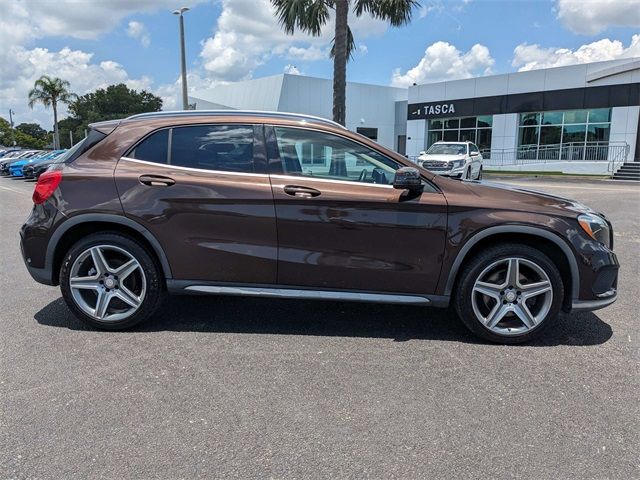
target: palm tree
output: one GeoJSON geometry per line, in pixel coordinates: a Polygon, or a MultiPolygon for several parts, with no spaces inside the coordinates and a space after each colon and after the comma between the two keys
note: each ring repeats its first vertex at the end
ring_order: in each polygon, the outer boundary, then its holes
{"type": "Polygon", "coordinates": [[[353,36],[348,24],[349,7],[353,7],[353,13],[357,16],[367,13],[377,19],[388,21],[393,26],[401,26],[410,22],[413,8],[420,3],[416,0],[271,0],[280,24],[287,34],[293,34],[296,28],[313,36],[320,36],[322,27],[329,21],[331,8],[335,11],[335,32],[331,53],[334,63],[333,92],[333,120],[341,124],[345,125],[346,83],[346,65],[348,60],[352,55],[355,45],[353,36]]]}
{"type": "Polygon", "coordinates": [[[70,82],[57,78],[44,75],[34,82],[34,87],[29,93],[29,107],[32,108],[37,103],[42,103],[47,109],[50,105],[53,109],[54,119],[54,149],[60,149],[60,144],[57,115],[57,108],[59,103],[69,103],[74,100],[78,96],[69,92],[70,82]]]}

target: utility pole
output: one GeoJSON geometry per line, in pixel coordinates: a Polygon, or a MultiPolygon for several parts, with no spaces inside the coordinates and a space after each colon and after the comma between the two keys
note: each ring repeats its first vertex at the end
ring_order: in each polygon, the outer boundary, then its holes
{"type": "Polygon", "coordinates": [[[70,144],[70,148],[73,147],[74,144],[73,139],[73,134],[72,130],[69,130],[70,144]]]}
{"type": "Polygon", "coordinates": [[[185,49],[184,28],[184,23],[183,14],[190,9],[187,7],[181,7],[180,9],[173,11],[173,14],[179,16],[180,39],[181,57],[181,68],[182,90],[182,100],[183,110],[187,110],[189,109],[187,93],[186,57],[185,49]]]}
{"type": "Polygon", "coordinates": [[[12,146],[16,145],[15,137],[14,128],[13,116],[16,112],[9,108],[10,126],[11,136],[12,146]]]}

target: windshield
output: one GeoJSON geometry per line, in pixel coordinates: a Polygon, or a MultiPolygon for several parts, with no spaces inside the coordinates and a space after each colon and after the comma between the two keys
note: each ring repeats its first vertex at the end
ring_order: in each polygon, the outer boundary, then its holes
{"type": "Polygon", "coordinates": [[[454,155],[466,154],[466,145],[456,144],[448,144],[443,143],[439,144],[435,144],[430,147],[426,153],[429,154],[454,155]]]}

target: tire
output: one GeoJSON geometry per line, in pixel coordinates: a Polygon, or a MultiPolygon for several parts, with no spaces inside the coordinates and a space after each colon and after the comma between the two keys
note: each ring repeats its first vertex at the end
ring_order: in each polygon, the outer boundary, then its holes
{"type": "Polygon", "coordinates": [[[500,244],[484,250],[469,261],[463,269],[458,280],[453,304],[457,315],[466,327],[481,338],[497,343],[512,344],[527,342],[540,335],[549,323],[553,322],[561,309],[564,293],[563,281],[558,270],[554,264],[545,254],[534,248],[521,244],[500,244]],[[520,272],[518,277],[507,274],[515,271],[520,272]]]}
{"type": "Polygon", "coordinates": [[[482,180],[483,176],[483,170],[481,166],[478,173],[477,181],[478,179],[478,181],[482,180]]]}
{"type": "Polygon", "coordinates": [[[103,232],[90,235],[80,240],[71,247],[63,259],[59,277],[62,296],[73,313],[83,322],[93,327],[105,330],[121,330],[133,327],[152,316],[165,298],[165,289],[164,280],[160,267],[147,250],[135,240],[122,234],[113,232],[103,232]],[[98,300],[102,299],[99,307],[98,300]]]}

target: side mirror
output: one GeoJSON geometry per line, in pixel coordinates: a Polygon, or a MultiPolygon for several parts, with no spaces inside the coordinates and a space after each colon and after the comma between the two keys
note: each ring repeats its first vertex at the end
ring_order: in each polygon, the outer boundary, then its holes
{"type": "Polygon", "coordinates": [[[419,191],[423,189],[423,184],[418,169],[411,167],[403,167],[396,170],[393,182],[393,187],[397,189],[413,191],[419,191]]]}

